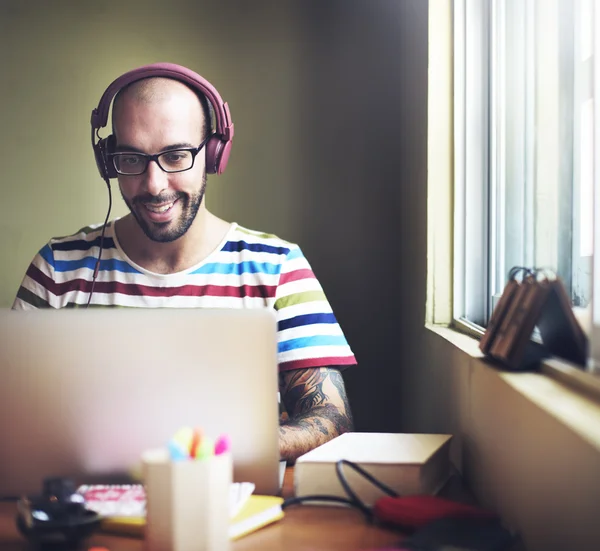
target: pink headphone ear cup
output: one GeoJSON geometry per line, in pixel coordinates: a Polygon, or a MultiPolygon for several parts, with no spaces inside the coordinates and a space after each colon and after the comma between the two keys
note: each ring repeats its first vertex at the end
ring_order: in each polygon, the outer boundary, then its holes
{"type": "Polygon", "coordinates": [[[222,143],[222,149],[220,155],[219,162],[217,168],[217,174],[221,174],[225,169],[228,163],[229,158],[232,146],[232,140],[227,141],[222,143]]]}
{"type": "Polygon", "coordinates": [[[231,147],[231,140],[223,141],[219,135],[213,135],[206,144],[206,172],[209,174],[221,174],[225,169],[229,158],[231,147]]]}

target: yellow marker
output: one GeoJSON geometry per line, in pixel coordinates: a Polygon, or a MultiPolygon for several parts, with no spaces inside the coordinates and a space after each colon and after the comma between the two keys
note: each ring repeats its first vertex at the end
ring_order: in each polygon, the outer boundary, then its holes
{"type": "Polygon", "coordinates": [[[196,460],[200,460],[205,459],[214,455],[214,446],[215,442],[214,439],[205,436],[202,440],[196,454],[196,460]]]}

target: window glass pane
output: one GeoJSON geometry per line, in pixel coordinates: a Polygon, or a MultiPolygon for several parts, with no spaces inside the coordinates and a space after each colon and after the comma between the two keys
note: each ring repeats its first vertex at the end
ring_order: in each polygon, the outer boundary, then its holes
{"type": "MultiPolygon", "coordinates": [[[[492,304],[504,287],[508,270],[515,265],[552,269],[562,279],[575,305],[584,306],[589,303],[591,291],[591,221],[593,110],[591,98],[591,31],[583,32],[582,12],[588,3],[569,0],[496,0],[491,11],[494,39],[490,80],[492,84],[491,127],[491,178],[493,190],[490,207],[497,221],[492,235],[494,256],[490,260],[494,277],[490,290],[492,304]]],[[[588,16],[584,23],[589,27],[592,18],[588,16]]]]}

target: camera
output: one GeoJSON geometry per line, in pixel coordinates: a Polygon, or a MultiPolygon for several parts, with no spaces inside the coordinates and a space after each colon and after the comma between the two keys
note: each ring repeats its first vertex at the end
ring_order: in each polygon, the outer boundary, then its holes
{"type": "Polygon", "coordinates": [[[44,479],[43,484],[42,494],[37,496],[27,496],[18,500],[16,522],[19,532],[32,543],[38,546],[49,544],[55,544],[61,547],[75,547],[94,532],[100,526],[101,516],[95,512],[86,508],[84,498],[76,492],[75,485],[71,479],[55,477],[44,479]]]}

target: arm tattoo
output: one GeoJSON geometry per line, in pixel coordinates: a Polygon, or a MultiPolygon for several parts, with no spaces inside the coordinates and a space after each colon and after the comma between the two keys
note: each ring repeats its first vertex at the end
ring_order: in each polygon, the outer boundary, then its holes
{"type": "Polygon", "coordinates": [[[299,425],[307,427],[316,425],[322,427],[321,432],[326,435],[330,435],[329,430],[323,425],[322,420],[326,420],[333,425],[335,436],[352,430],[352,421],[347,415],[332,404],[326,404],[316,408],[312,411],[301,415],[290,421],[292,425],[296,421],[299,425]]]}
{"type": "MultiPolygon", "coordinates": [[[[321,405],[329,399],[323,391],[323,384],[327,376],[327,372],[323,373],[320,369],[298,369],[291,375],[282,395],[287,410],[290,416],[294,416],[309,411],[321,405]]],[[[280,374],[280,381],[283,382],[283,378],[280,374]]]]}
{"type": "Polygon", "coordinates": [[[279,430],[279,441],[280,457],[292,463],[301,455],[339,435],[353,430],[351,419],[332,404],[325,404],[315,408],[311,412],[306,412],[281,424],[279,430]],[[327,427],[331,426],[333,430],[327,427]]]}
{"type": "Polygon", "coordinates": [[[279,374],[279,383],[281,399],[290,418],[280,421],[279,438],[280,457],[291,463],[301,455],[343,433],[353,431],[353,422],[341,372],[335,368],[307,368],[279,374]]]}
{"type": "Polygon", "coordinates": [[[282,422],[281,426],[291,429],[317,431],[328,437],[332,437],[353,430],[353,420],[341,373],[336,369],[304,369],[288,374],[287,380],[280,374],[280,385],[282,389],[282,399],[289,415],[289,419],[282,422]],[[329,398],[323,390],[324,382],[329,378],[342,400],[343,408],[329,402],[329,398]]]}
{"type": "Polygon", "coordinates": [[[330,370],[329,375],[332,382],[338,391],[339,394],[343,401],[345,413],[348,423],[348,431],[352,430],[353,425],[353,421],[350,407],[341,373],[339,370],[330,370]]]}
{"type": "Polygon", "coordinates": [[[315,416],[314,421],[315,426],[322,434],[327,435],[329,435],[329,431],[327,429],[323,424],[320,418],[315,416]]]}

